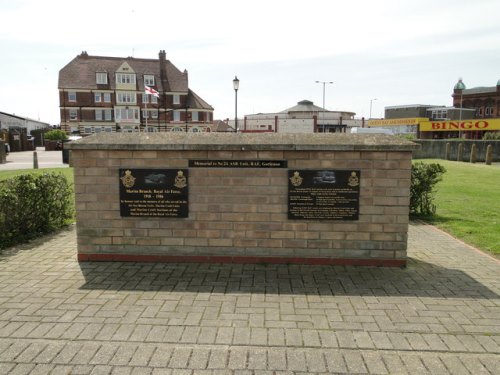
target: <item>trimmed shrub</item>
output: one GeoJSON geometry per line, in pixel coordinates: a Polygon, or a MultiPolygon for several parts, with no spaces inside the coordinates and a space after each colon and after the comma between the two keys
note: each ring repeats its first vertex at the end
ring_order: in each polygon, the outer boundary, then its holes
{"type": "Polygon", "coordinates": [[[63,131],[62,130],[54,129],[55,130],[46,131],[48,132],[44,133],[44,138],[47,140],[60,141],[68,139],[68,138],[67,134],[63,131]]]}
{"type": "Polygon", "coordinates": [[[426,216],[433,215],[436,211],[436,207],[433,203],[434,197],[434,188],[437,183],[442,180],[442,175],[447,171],[442,165],[435,163],[428,164],[421,162],[417,162],[412,165],[411,176],[410,199],[410,215],[417,216],[426,216]]]}
{"type": "Polygon", "coordinates": [[[56,173],[45,173],[40,175],[30,174],[20,175],[0,182],[0,249],[34,238],[42,234],[49,233],[66,225],[73,217],[74,210],[72,199],[72,188],[64,175],[56,173]]]}
{"type": "Polygon", "coordinates": [[[485,133],[482,138],[484,140],[500,140],[500,132],[485,132],[485,133]]]}

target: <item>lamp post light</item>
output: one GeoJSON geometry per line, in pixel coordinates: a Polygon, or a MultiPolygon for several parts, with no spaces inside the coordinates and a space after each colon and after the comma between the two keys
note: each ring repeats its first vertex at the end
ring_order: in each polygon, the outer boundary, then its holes
{"type": "MultiPolygon", "coordinates": [[[[460,90],[460,100],[459,119],[460,124],[462,120],[463,96],[463,90],[467,88],[463,82],[462,78],[458,78],[460,79],[458,81],[454,88],[454,90],[460,90]]],[[[462,131],[463,130],[459,129],[459,138],[462,138],[462,131]]]]}
{"type": "Polygon", "coordinates": [[[328,84],[333,84],[333,82],[329,81],[314,81],[317,83],[321,83],[323,86],[323,109],[322,118],[323,116],[322,124],[323,134],[325,131],[325,85],[328,84]]]}
{"type": "Polygon", "coordinates": [[[372,117],[372,102],[375,100],[377,100],[377,98],[372,98],[374,99],[370,99],[370,106],[369,119],[373,118],[372,117]]]}
{"type": "Polygon", "coordinates": [[[238,127],[237,108],[237,94],[239,87],[239,80],[236,75],[233,81],[233,87],[235,91],[235,133],[239,132],[238,131],[238,127]]]}

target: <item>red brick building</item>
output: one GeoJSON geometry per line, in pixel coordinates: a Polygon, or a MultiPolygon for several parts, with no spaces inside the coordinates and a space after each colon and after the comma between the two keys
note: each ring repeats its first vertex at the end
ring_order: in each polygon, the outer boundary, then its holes
{"type": "Polygon", "coordinates": [[[163,49],[159,54],[159,59],[148,59],[129,57],[125,58],[117,57],[90,56],[84,51],[60,70],[58,87],[60,102],[61,128],[69,132],[85,135],[102,132],[134,132],[145,131],[150,132],[183,131],[198,132],[209,131],[213,120],[213,108],[188,87],[188,71],[181,72],[167,58],[163,49]],[[158,91],[159,97],[145,94],[145,85],[158,91]]]}
{"type": "Polygon", "coordinates": [[[453,90],[453,106],[456,108],[466,108],[475,110],[475,118],[496,118],[500,117],[500,79],[496,84],[496,86],[486,87],[476,87],[468,89],[460,78],[453,90]]]}

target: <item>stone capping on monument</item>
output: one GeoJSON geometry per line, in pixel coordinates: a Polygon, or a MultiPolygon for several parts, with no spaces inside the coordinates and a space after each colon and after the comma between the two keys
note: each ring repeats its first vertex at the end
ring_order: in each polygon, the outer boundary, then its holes
{"type": "Polygon", "coordinates": [[[254,263],[342,264],[387,266],[405,266],[409,217],[409,197],[412,153],[419,145],[394,136],[378,134],[307,134],[161,133],[101,133],[65,144],[70,151],[75,178],[78,254],[79,261],[223,262],[254,263]],[[155,179],[157,184],[169,181],[170,187],[145,193],[141,186],[130,187],[138,177],[145,186],[155,179]],[[305,202],[318,193],[323,198],[303,209],[295,202],[305,202]],[[316,184],[297,189],[294,183],[306,177],[316,184]],[[350,201],[348,208],[336,207],[338,201],[350,201]],[[325,193],[332,212],[325,209],[325,193]],[[160,215],[150,214],[147,206],[160,215]],[[175,192],[180,200],[171,197],[175,192]]]}
{"type": "Polygon", "coordinates": [[[161,133],[102,133],[91,136],[66,144],[65,147],[71,150],[83,150],[87,149],[104,150],[245,150],[296,150],[355,151],[383,150],[388,151],[412,151],[418,149],[420,145],[394,136],[382,134],[338,134],[334,133],[294,134],[267,133],[261,134],[205,133],[163,132],[161,133]]]}

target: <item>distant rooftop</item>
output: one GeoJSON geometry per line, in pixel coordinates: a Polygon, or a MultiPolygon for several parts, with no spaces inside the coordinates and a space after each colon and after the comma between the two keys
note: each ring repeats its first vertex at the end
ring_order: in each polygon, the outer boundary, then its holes
{"type": "Polygon", "coordinates": [[[465,89],[461,92],[464,94],[474,94],[485,93],[496,92],[497,90],[496,86],[491,86],[493,87],[476,87],[469,89],[465,89]]]}
{"type": "Polygon", "coordinates": [[[385,109],[395,109],[414,108],[427,108],[446,107],[444,106],[439,106],[433,105],[427,104],[429,105],[419,104],[410,104],[408,105],[404,105],[390,106],[386,106],[385,109]]]}
{"type": "Polygon", "coordinates": [[[297,105],[290,108],[286,109],[280,113],[299,112],[318,112],[327,111],[327,110],[321,107],[316,106],[312,101],[306,100],[302,100],[297,103],[297,105]]]}

